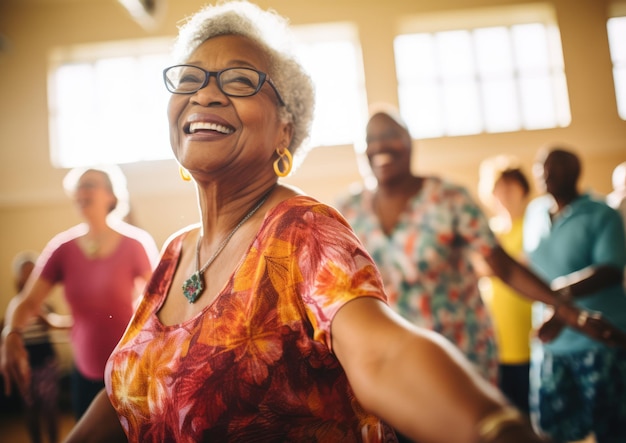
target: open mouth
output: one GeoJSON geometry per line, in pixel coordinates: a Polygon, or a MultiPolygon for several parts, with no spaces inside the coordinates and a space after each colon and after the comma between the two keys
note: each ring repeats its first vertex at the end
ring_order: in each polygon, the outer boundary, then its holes
{"type": "Polygon", "coordinates": [[[391,154],[387,153],[377,153],[379,154],[375,154],[370,157],[370,164],[374,167],[379,167],[387,165],[392,163],[393,161],[393,157],[391,154]]]}
{"type": "Polygon", "coordinates": [[[191,122],[185,132],[189,134],[194,134],[201,131],[214,132],[226,135],[233,133],[235,129],[220,124],[209,122],[191,122]]]}

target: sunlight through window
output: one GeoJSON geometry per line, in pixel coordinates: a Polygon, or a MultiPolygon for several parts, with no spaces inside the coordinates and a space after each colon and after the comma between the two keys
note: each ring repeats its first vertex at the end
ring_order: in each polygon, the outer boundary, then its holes
{"type": "Polygon", "coordinates": [[[57,50],[51,57],[49,96],[51,159],[54,166],[67,168],[102,163],[122,163],[173,158],[169,145],[168,127],[166,109],[169,95],[163,86],[161,72],[168,63],[168,55],[171,39],[166,41],[143,41],[107,44],[57,50]]]}
{"type": "Polygon", "coordinates": [[[626,16],[622,17],[615,17],[608,20],[607,26],[610,50],[613,67],[613,73],[619,116],[626,121],[626,16]]]}
{"type": "Polygon", "coordinates": [[[293,29],[299,41],[295,49],[299,60],[312,77],[316,93],[316,104],[310,142],[311,147],[353,144],[361,136],[367,115],[367,103],[361,52],[356,29],[353,25],[345,23],[297,26],[293,29]]]}
{"type": "Polygon", "coordinates": [[[412,135],[417,138],[464,135],[550,128],[567,126],[571,119],[558,31],[543,23],[518,24],[403,34],[397,36],[394,43],[400,109],[410,127],[412,135]]]}
{"type": "MultiPolygon", "coordinates": [[[[157,39],[90,45],[59,49],[50,54],[49,101],[51,156],[53,165],[66,168],[101,163],[124,163],[174,158],[170,149],[166,112],[169,95],[163,84],[162,71],[169,63],[169,55],[172,39],[157,39]]],[[[295,30],[300,42],[296,48],[297,55],[312,77],[316,87],[316,106],[310,146],[322,146],[352,144],[363,128],[367,110],[362,62],[356,29],[350,24],[299,26],[295,30]]]]}

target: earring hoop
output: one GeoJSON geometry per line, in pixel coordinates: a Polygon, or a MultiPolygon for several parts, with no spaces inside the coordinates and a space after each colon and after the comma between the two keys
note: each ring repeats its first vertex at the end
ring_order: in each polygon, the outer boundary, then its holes
{"type": "Polygon", "coordinates": [[[292,155],[288,149],[283,149],[281,153],[277,147],[276,152],[278,157],[273,164],[273,166],[275,173],[278,177],[286,177],[291,171],[293,164],[293,159],[292,155]]]}
{"type": "Polygon", "coordinates": [[[187,170],[180,165],[179,166],[179,172],[180,176],[183,181],[189,181],[191,180],[191,176],[187,170]]]}

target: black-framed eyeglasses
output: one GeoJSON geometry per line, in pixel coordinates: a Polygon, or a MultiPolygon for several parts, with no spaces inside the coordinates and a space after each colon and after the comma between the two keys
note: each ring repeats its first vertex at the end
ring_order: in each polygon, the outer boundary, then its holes
{"type": "Polygon", "coordinates": [[[212,76],[216,78],[218,87],[225,95],[235,97],[246,97],[254,95],[259,92],[265,81],[273,88],[281,106],[284,106],[284,102],[279,92],[269,77],[264,73],[255,69],[240,67],[227,68],[219,71],[208,71],[193,65],[176,65],[164,69],[163,74],[165,84],[168,91],[175,94],[192,94],[207,86],[212,76]]]}

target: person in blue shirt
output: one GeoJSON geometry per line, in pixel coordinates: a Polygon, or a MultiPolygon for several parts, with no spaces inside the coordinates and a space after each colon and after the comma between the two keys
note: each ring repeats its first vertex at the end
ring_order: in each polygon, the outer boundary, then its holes
{"type": "MultiPolygon", "coordinates": [[[[541,150],[533,170],[539,186],[546,193],[532,201],[527,208],[524,224],[523,240],[530,267],[559,293],[564,301],[572,301],[583,310],[577,321],[581,326],[593,318],[604,318],[621,330],[626,330],[626,296],[622,284],[626,255],[624,232],[620,215],[603,202],[578,191],[578,182],[581,172],[581,160],[572,150],[557,147],[541,150]]],[[[597,443],[626,443],[626,349],[611,345],[601,336],[594,339],[562,324],[552,310],[541,304],[535,312],[541,325],[538,330],[539,343],[533,354],[531,366],[531,414],[540,429],[558,442],[580,440],[593,433],[597,443]]]]}

